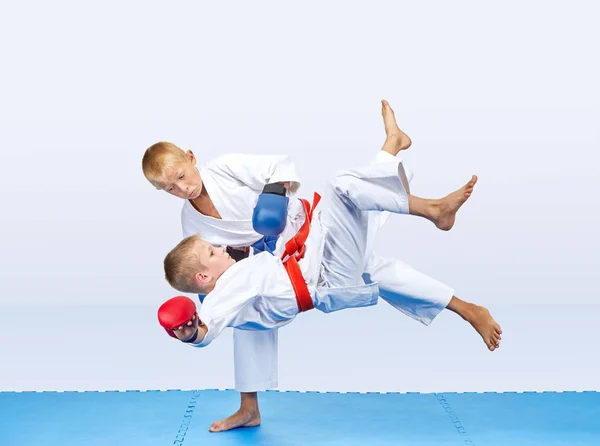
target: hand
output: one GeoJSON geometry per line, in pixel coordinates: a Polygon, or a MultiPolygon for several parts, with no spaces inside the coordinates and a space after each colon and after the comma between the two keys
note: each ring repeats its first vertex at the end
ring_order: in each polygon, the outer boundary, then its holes
{"type": "Polygon", "coordinates": [[[173,331],[175,335],[179,340],[183,341],[187,341],[191,339],[196,333],[198,329],[199,321],[198,316],[194,315],[191,320],[187,322],[187,324],[174,328],[173,331]]]}
{"type": "Polygon", "coordinates": [[[280,235],[285,228],[289,199],[285,194],[285,186],[280,183],[268,183],[259,195],[253,211],[252,220],[253,229],[259,234],[264,235],[280,235]]]}

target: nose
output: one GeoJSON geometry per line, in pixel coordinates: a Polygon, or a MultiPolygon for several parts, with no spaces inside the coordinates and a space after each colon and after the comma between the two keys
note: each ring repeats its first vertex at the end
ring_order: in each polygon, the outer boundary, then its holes
{"type": "Polygon", "coordinates": [[[181,185],[180,183],[179,188],[181,191],[181,193],[187,197],[188,196],[190,192],[189,187],[189,185],[181,185]]]}

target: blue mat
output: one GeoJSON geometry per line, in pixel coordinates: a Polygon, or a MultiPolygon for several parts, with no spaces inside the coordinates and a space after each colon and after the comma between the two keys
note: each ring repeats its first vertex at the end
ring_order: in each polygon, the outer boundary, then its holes
{"type": "Polygon", "coordinates": [[[239,393],[232,391],[203,390],[199,391],[95,392],[0,392],[0,446],[137,445],[242,445],[249,444],[282,446],[291,445],[477,445],[490,446],[523,445],[565,446],[600,445],[600,393],[593,392],[537,393],[477,393],[410,394],[284,392],[270,391],[259,394],[263,426],[215,434],[207,432],[211,422],[233,413],[239,405],[239,393]]]}

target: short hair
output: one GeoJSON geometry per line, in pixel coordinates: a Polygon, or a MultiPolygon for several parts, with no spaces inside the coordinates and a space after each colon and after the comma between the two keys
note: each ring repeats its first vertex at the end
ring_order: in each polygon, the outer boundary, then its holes
{"type": "Polygon", "coordinates": [[[186,161],[186,156],[184,151],[173,143],[162,141],[164,142],[158,142],[149,147],[145,152],[142,161],[142,168],[144,176],[151,182],[164,174],[165,168],[173,161],[186,161]]]}
{"type": "Polygon", "coordinates": [[[204,292],[203,288],[195,281],[195,275],[203,266],[197,252],[194,248],[196,243],[201,237],[197,234],[184,238],[165,256],[164,263],[165,278],[172,287],[181,292],[198,294],[204,292]]]}

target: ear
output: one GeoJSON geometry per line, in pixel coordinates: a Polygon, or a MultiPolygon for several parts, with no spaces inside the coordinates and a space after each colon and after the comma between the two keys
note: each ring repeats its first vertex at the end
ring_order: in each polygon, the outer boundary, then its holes
{"type": "Polygon", "coordinates": [[[189,161],[192,165],[194,165],[196,164],[196,160],[195,156],[191,150],[189,150],[186,152],[186,156],[189,161]]]}
{"type": "Polygon", "coordinates": [[[211,278],[210,276],[202,272],[197,272],[194,277],[197,283],[202,284],[207,284],[209,281],[210,283],[211,278]]]}

